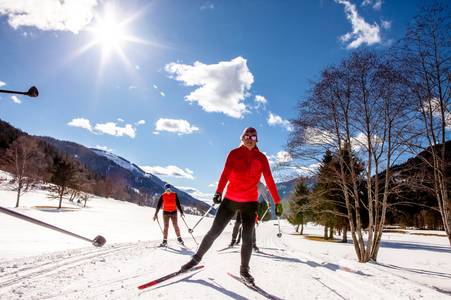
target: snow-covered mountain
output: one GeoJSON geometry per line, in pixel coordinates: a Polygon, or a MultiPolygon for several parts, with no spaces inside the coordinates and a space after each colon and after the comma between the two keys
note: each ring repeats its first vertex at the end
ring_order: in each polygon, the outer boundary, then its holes
{"type": "MultiPolygon", "coordinates": [[[[88,169],[95,174],[100,176],[113,178],[116,181],[124,181],[128,186],[131,194],[132,202],[138,202],[138,200],[133,200],[133,193],[144,193],[150,195],[146,203],[141,203],[144,205],[156,206],[156,200],[164,190],[165,182],[153,174],[147,173],[140,168],[135,164],[117,155],[103,150],[88,148],[76,143],[68,141],[62,141],[48,137],[39,137],[48,143],[79,161],[88,169]]],[[[174,187],[179,196],[181,203],[186,209],[192,213],[202,213],[209,209],[209,205],[202,201],[196,199],[187,193],[174,187]]]]}

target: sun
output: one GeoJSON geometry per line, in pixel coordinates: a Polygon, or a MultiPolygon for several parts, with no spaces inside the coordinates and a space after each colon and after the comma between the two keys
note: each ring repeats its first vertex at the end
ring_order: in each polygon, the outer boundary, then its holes
{"type": "Polygon", "coordinates": [[[133,38],[127,33],[126,22],[119,20],[114,11],[111,9],[106,12],[104,16],[98,18],[96,23],[93,27],[89,29],[93,36],[92,44],[101,46],[105,53],[109,53],[113,50],[117,52],[122,50],[126,43],[133,38]]]}

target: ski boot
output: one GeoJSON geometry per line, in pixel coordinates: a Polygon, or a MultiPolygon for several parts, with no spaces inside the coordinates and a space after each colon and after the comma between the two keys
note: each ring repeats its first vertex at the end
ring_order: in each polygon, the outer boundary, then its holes
{"type": "Polygon", "coordinates": [[[200,260],[197,259],[193,256],[191,260],[187,263],[182,266],[180,270],[181,272],[185,272],[196,266],[198,263],[199,265],[200,260]]]}
{"type": "Polygon", "coordinates": [[[259,248],[255,245],[253,245],[253,251],[258,253],[259,252],[260,252],[259,248]]]}
{"type": "Polygon", "coordinates": [[[241,266],[240,269],[240,276],[243,281],[246,285],[250,285],[251,286],[255,284],[254,282],[254,278],[251,276],[249,272],[250,268],[248,267],[241,266]]]}
{"type": "Polygon", "coordinates": [[[162,243],[158,246],[161,247],[166,247],[167,245],[167,240],[165,239],[163,239],[162,243]]]}
{"type": "Polygon", "coordinates": [[[177,240],[180,245],[185,246],[183,239],[179,236],[178,238],[177,236],[177,240]]]}
{"type": "Polygon", "coordinates": [[[229,245],[230,248],[234,246],[235,245],[235,241],[233,238],[231,242],[229,245]]]}

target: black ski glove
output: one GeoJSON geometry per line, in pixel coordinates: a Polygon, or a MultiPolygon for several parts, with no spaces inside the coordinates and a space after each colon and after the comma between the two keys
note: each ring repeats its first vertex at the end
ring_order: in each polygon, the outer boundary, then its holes
{"type": "Polygon", "coordinates": [[[222,196],[221,193],[217,192],[216,192],[213,198],[213,203],[216,204],[220,204],[222,200],[222,196]]]}

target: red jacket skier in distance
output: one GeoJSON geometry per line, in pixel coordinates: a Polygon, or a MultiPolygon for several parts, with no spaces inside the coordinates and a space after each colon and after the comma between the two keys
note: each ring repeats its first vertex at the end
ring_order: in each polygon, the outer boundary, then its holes
{"type": "Polygon", "coordinates": [[[226,161],[225,166],[220,178],[217,189],[217,192],[222,193],[228,181],[227,191],[224,197],[237,202],[247,202],[258,201],[258,183],[262,174],[269,190],[276,205],[280,203],[280,198],[274,180],[272,176],[267,158],[256,146],[250,150],[244,145],[241,146],[232,150],[229,154],[226,161]]]}

